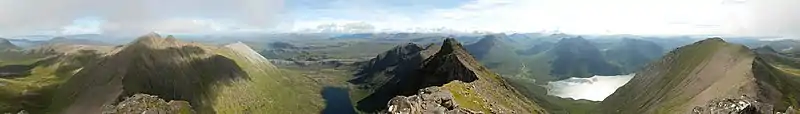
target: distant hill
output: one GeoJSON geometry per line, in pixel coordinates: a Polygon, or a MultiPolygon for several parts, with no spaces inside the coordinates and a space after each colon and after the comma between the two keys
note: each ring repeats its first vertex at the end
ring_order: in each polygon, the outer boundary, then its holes
{"type": "Polygon", "coordinates": [[[153,33],[141,37],[129,44],[111,51],[97,64],[93,64],[85,67],[58,87],[54,95],[58,97],[48,107],[48,112],[73,113],[83,113],[100,112],[103,106],[113,104],[124,98],[135,94],[144,93],[157,96],[166,100],[177,100],[188,101],[194,110],[205,113],[316,113],[322,109],[322,99],[319,95],[320,87],[308,79],[279,69],[274,66],[266,59],[242,43],[229,44],[221,47],[204,45],[195,43],[184,43],[171,36],[165,38],[153,33]]]}
{"type": "Polygon", "coordinates": [[[74,38],[62,37],[55,37],[45,42],[44,44],[61,44],[80,45],[92,45],[105,46],[109,46],[113,44],[111,44],[102,42],[97,40],[85,39],[74,38]]]}
{"type": "Polygon", "coordinates": [[[614,63],[618,64],[622,68],[622,72],[626,73],[632,73],[644,67],[649,63],[657,59],[662,56],[664,52],[662,47],[653,42],[637,39],[624,38],[616,45],[604,51],[605,58],[614,63]]]}
{"type": "Polygon", "coordinates": [[[609,63],[597,47],[596,47],[587,40],[580,37],[576,37],[574,38],[565,38],[556,43],[554,47],[546,53],[552,54],[553,58],[552,62],[550,63],[552,68],[550,74],[561,79],[572,77],[590,77],[594,75],[618,75],[622,70],[617,66],[609,63]]]}
{"type": "Polygon", "coordinates": [[[473,56],[482,64],[496,72],[506,75],[519,73],[522,66],[521,60],[521,56],[516,53],[514,46],[512,46],[510,40],[501,34],[502,35],[487,35],[483,38],[477,42],[464,46],[467,51],[473,56]]]}
{"type": "Polygon", "coordinates": [[[16,50],[21,49],[21,48],[13,44],[8,40],[3,38],[0,38],[0,51],[9,50],[16,50]]]}
{"type": "MultiPolygon", "coordinates": [[[[409,53],[401,53],[399,57],[391,57],[394,58],[405,58],[410,56],[401,56],[404,55],[411,55],[410,58],[422,56],[422,60],[418,59],[388,59],[391,60],[402,60],[398,63],[412,63],[410,64],[395,64],[390,67],[386,67],[374,64],[367,64],[367,66],[376,66],[375,69],[390,68],[409,68],[411,72],[404,73],[394,72],[384,72],[384,75],[389,75],[387,82],[379,87],[377,87],[373,93],[358,101],[358,108],[363,111],[371,112],[386,109],[385,105],[392,97],[399,96],[410,96],[415,94],[421,89],[431,87],[439,87],[452,93],[455,102],[459,104],[458,109],[463,109],[488,113],[543,113],[543,110],[533,102],[528,100],[506,82],[503,78],[484,67],[463,48],[463,46],[454,39],[448,38],[438,49],[429,47],[421,51],[419,47],[412,44],[401,46],[395,49],[406,47],[409,53]],[[432,55],[430,52],[436,52],[432,55]]],[[[388,57],[382,57],[378,56],[374,61],[380,61],[388,57]]],[[[401,51],[394,50],[389,52],[396,53],[401,51]]],[[[373,68],[371,67],[364,67],[367,69],[373,68]]]]}
{"type": "Polygon", "coordinates": [[[533,46],[526,49],[517,51],[516,53],[520,55],[533,55],[538,54],[542,52],[544,52],[554,47],[555,45],[555,43],[551,42],[540,42],[533,45],[533,46]]]}
{"type": "Polygon", "coordinates": [[[604,100],[597,109],[601,113],[617,114],[622,113],[757,113],[765,113],[784,112],[789,106],[796,107],[800,106],[800,100],[795,99],[800,97],[800,75],[798,71],[800,60],[779,54],[774,49],[762,48],[753,51],[742,45],[728,43],[719,38],[711,38],[682,47],[670,52],[661,59],[649,65],[637,73],[633,79],[604,100]],[[742,107],[740,108],[728,108],[730,107],[742,107]]]}

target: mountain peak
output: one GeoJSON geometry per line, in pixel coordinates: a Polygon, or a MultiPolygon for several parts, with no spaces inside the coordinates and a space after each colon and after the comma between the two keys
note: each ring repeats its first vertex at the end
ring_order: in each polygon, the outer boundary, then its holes
{"type": "Polygon", "coordinates": [[[605,113],[656,113],[664,111],[673,112],[688,112],[697,109],[693,106],[707,106],[707,103],[714,99],[745,96],[756,96],[757,92],[741,89],[744,88],[763,88],[765,87],[755,87],[762,82],[754,82],[758,79],[752,77],[759,72],[751,72],[751,68],[755,65],[753,61],[756,55],[744,45],[726,43],[722,38],[709,38],[695,43],[678,48],[663,56],[662,59],[651,63],[647,66],[637,72],[633,79],[628,83],[622,86],[600,103],[599,109],[605,113]]]}
{"type": "Polygon", "coordinates": [[[436,55],[444,54],[459,53],[457,52],[464,53],[465,53],[463,49],[463,48],[462,44],[457,41],[453,38],[446,38],[442,45],[440,50],[439,51],[436,55]]]}
{"type": "Polygon", "coordinates": [[[173,47],[183,46],[184,44],[178,41],[174,36],[170,35],[166,38],[160,37],[162,36],[156,33],[150,33],[145,35],[141,36],[129,45],[132,46],[143,46],[152,48],[156,48],[173,47]]]}
{"type": "Polygon", "coordinates": [[[12,44],[10,41],[4,38],[0,38],[0,45],[12,44]]]}
{"type": "MultiPolygon", "coordinates": [[[[428,84],[423,84],[424,86],[437,85],[448,83],[453,80],[459,80],[463,82],[471,82],[478,79],[476,72],[476,68],[480,67],[476,60],[468,53],[464,49],[459,42],[451,38],[447,38],[444,42],[440,50],[426,61],[423,70],[427,74],[432,74],[427,78],[424,82],[433,82],[428,84]]],[[[423,87],[419,88],[416,89],[425,88],[423,87]]]]}
{"type": "Polygon", "coordinates": [[[711,37],[713,38],[708,38],[697,42],[694,44],[705,43],[727,43],[726,41],[719,37],[711,37]]]}
{"type": "Polygon", "coordinates": [[[496,35],[485,35],[484,37],[477,42],[471,45],[476,45],[480,46],[485,47],[497,46],[498,44],[499,43],[503,41],[501,41],[503,37],[504,36],[496,35]]]}
{"type": "Polygon", "coordinates": [[[13,49],[19,49],[19,47],[15,45],[8,40],[3,38],[0,38],[0,50],[13,49]]]}
{"type": "MultiPolygon", "coordinates": [[[[531,113],[535,112],[538,108],[534,103],[527,100],[497,74],[489,70],[483,66],[471,55],[465,50],[461,43],[452,38],[446,38],[436,53],[429,57],[423,57],[423,62],[416,62],[419,58],[399,62],[392,67],[387,67],[375,68],[376,65],[369,63],[366,67],[386,72],[387,79],[381,82],[377,82],[379,87],[371,94],[358,102],[358,108],[365,111],[376,111],[376,109],[387,108],[379,105],[386,104],[392,97],[412,95],[427,87],[440,87],[451,92],[455,98],[454,101],[458,103],[468,103],[477,105],[465,107],[467,109],[488,112],[531,113]],[[477,101],[461,98],[480,98],[484,100],[477,101]],[[396,72],[399,70],[408,72],[396,72]],[[392,69],[383,69],[385,68],[394,68],[392,69]]],[[[428,51],[435,51],[438,49],[430,46],[417,54],[421,55],[426,56],[428,51]]]]}
{"type": "MultiPolygon", "coordinates": [[[[169,35],[164,39],[168,42],[176,42],[177,40],[173,35],[169,35]]],[[[240,43],[242,42],[237,42],[240,43]]]]}

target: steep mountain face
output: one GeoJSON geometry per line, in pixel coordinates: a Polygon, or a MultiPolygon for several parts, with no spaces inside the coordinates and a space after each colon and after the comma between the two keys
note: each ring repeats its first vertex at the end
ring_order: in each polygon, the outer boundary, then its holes
{"type": "Polygon", "coordinates": [[[552,54],[554,58],[551,63],[552,70],[550,71],[551,75],[562,79],[573,77],[590,77],[594,75],[615,75],[620,73],[621,71],[619,67],[607,62],[600,50],[587,40],[580,37],[574,38],[565,38],[560,40],[548,53],[552,54]]]}
{"type": "MultiPolygon", "coordinates": [[[[392,97],[399,96],[410,96],[416,93],[421,89],[434,86],[438,86],[448,91],[453,94],[455,102],[461,105],[465,109],[490,113],[539,113],[543,111],[534,103],[525,98],[498,75],[490,71],[479,63],[454,39],[447,38],[437,52],[424,60],[421,64],[409,64],[416,69],[410,74],[396,74],[387,82],[381,86],[373,93],[358,102],[358,108],[363,111],[372,112],[387,109],[386,105],[392,97]],[[368,106],[384,105],[380,107],[370,107],[368,106]]],[[[430,52],[430,49],[418,52],[422,54],[430,52]]]]}
{"type": "Polygon", "coordinates": [[[302,111],[313,113],[321,108],[321,100],[317,93],[319,88],[308,79],[290,74],[278,69],[249,47],[241,43],[232,44],[221,47],[209,46],[193,43],[185,43],[178,41],[173,37],[163,38],[159,35],[154,33],[141,37],[128,45],[116,49],[106,54],[107,56],[97,64],[88,66],[78,72],[58,88],[53,102],[49,107],[50,112],[69,113],[100,113],[102,106],[116,104],[119,100],[132,95],[142,93],[158,96],[166,100],[179,100],[188,101],[194,110],[203,113],[284,113],[302,111]]]}
{"type": "Polygon", "coordinates": [[[0,38],[0,51],[13,50],[21,49],[19,47],[13,44],[8,40],[3,38],[0,38]]]}
{"type": "Polygon", "coordinates": [[[637,73],[635,77],[628,83],[620,88],[613,94],[600,103],[598,110],[604,113],[701,113],[715,110],[715,104],[724,104],[718,101],[732,100],[736,101],[741,100],[746,101],[743,108],[748,110],[737,110],[737,112],[748,111],[772,113],[772,111],[784,111],[789,106],[797,107],[800,103],[798,99],[800,91],[796,88],[800,87],[800,79],[796,71],[799,67],[787,65],[797,63],[795,58],[789,58],[770,51],[762,51],[772,49],[758,49],[755,53],[742,45],[728,43],[719,38],[710,38],[677,49],[667,54],[660,60],[649,65],[637,73]]]}
{"type": "Polygon", "coordinates": [[[626,38],[622,39],[618,45],[612,47],[604,52],[605,58],[609,59],[609,61],[618,64],[622,69],[623,73],[631,73],[636,71],[647,65],[649,63],[657,59],[662,56],[664,49],[655,43],[653,42],[637,39],[632,39],[626,38]]]}
{"type": "Polygon", "coordinates": [[[395,76],[408,76],[415,72],[424,59],[425,59],[431,55],[422,55],[423,48],[416,44],[408,43],[409,44],[400,45],[391,49],[379,55],[367,62],[363,63],[357,63],[361,66],[355,78],[349,81],[349,82],[360,85],[360,88],[365,89],[376,89],[384,84],[395,76]]]}
{"type": "Polygon", "coordinates": [[[475,43],[465,46],[465,49],[481,63],[492,70],[502,74],[515,74],[519,73],[519,68],[522,67],[520,56],[521,55],[516,54],[514,46],[512,46],[508,39],[503,36],[497,35],[486,35],[482,39],[475,43]]]}

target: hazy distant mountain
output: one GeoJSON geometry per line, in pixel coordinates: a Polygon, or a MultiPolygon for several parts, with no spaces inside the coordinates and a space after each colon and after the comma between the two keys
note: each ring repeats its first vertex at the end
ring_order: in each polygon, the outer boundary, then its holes
{"type": "Polygon", "coordinates": [[[555,45],[555,43],[549,42],[540,42],[538,43],[533,45],[533,46],[526,49],[517,51],[516,53],[520,55],[533,55],[538,54],[542,52],[544,52],[554,47],[555,45]]]}
{"type": "Polygon", "coordinates": [[[520,67],[522,67],[520,56],[516,54],[514,46],[512,46],[510,40],[501,34],[499,35],[487,35],[485,36],[477,42],[472,44],[466,45],[465,48],[472,55],[482,64],[496,72],[503,74],[514,74],[519,73],[520,67]]]}
{"type": "Polygon", "coordinates": [[[13,44],[8,40],[3,38],[0,38],[0,51],[7,50],[14,50],[21,49],[21,48],[13,44]]]}
{"type": "Polygon", "coordinates": [[[561,78],[576,77],[590,77],[594,75],[615,75],[620,74],[621,70],[619,67],[608,62],[604,57],[600,50],[587,40],[580,37],[568,38],[562,39],[558,42],[555,45],[548,53],[553,55],[553,59],[551,63],[552,69],[550,73],[553,76],[561,78]]]}
{"type": "MultiPolygon", "coordinates": [[[[541,108],[531,101],[528,100],[506,82],[503,78],[484,67],[463,48],[455,39],[449,38],[442,45],[435,53],[431,55],[425,54],[435,50],[422,50],[411,55],[430,56],[417,64],[397,64],[400,65],[411,65],[405,67],[416,69],[404,74],[399,74],[388,72],[384,75],[392,75],[387,82],[379,87],[371,94],[358,102],[359,109],[370,112],[387,108],[385,106],[381,107],[373,107],[376,105],[386,104],[392,97],[399,96],[408,96],[417,94],[418,90],[430,87],[439,87],[451,93],[454,102],[458,104],[465,104],[449,110],[462,109],[487,113],[492,112],[515,113],[537,113],[542,112],[541,108]]],[[[408,109],[413,111],[417,110],[421,112],[427,112],[424,110],[434,110],[426,108],[420,108],[418,109],[408,109]]],[[[417,59],[400,59],[408,61],[420,61],[417,59]]],[[[411,51],[419,49],[412,46],[411,51]]]]}
{"type": "Polygon", "coordinates": [[[604,51],[605,58],[614,63],[618,64],[622,69],[623,73],[632,73],[642,68],[647,65],[647,64],[656,60],[663,55],[663,48],[655,43],[649,41],[637,39],[623,38],[619,43],[604,51]]]}
{"type": "Polygon", "coordinates": [[[113,44],[111,44],[102,42],[97,40],[85,39],[74,38],[62,37],[55,37],[44,43],[47,44],[61,44],[80,45],[103,45],[108,46],[113,44]]]}
{"type": "Polygon", "coordinates": [[[628,83],[620,88],[613,94],[601,102],[598,113],[610,113],[614,114],[623,113],[773,113],[777,111],[783,112],[789,106],[798,107],[800,103],[796,98],[800,98],[800,75],[796,72],[800,66],[800,59],[789,57],[776,53],[773,49],[763,48],[753,51],[742,45],[728,43],[719,38],[711,38],[682,47],[670,52],[660,60],[653,63],[637,73],[635,77],[628,83]]]}

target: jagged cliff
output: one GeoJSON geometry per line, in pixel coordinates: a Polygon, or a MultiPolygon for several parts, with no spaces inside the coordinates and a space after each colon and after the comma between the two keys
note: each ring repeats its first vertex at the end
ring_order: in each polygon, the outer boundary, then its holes
{"type": "MultiPolygon", "coordinates": [[[[448,37],[436,52],[428,57],[418,64],[410,64],[406,67],[414,68],[410,74],[388,74],[393,76],[389,81],[382,85],[373,93],[358,102],[358,108],[368,112],[381,110],[388,108],[384,105],[393,97],[398,96],[410,96],[415,94],[421,89],[429,87],[436,86],[448,91],[454,96],[454,101],[459,104],[461,108],[488,113],[542,113],[543,111],[534,103],[525,98],[498,75],[490,71],[479,63],[454,39],[448,37]]],[[[422,55],[430,55],[421,53],[431,52],[428,50],[416,52],[422,55]]],[[[436,48],[427,48],[435,50],[436,48]]]]}

